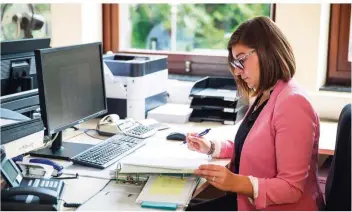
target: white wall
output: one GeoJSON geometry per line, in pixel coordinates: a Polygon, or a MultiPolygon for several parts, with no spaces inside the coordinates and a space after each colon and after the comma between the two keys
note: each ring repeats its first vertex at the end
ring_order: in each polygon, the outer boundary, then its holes
{"type": "Polygon", "coordinates": [[[96,3],[66,4],[57,3],[51,5],[52,19],[52,31],[51,46],[54,47],[92,42],[102,41],[102,12],[100,3],[96,3]]]}
{"type": "Polygon", "coordinates": [[[297,70],[295,77],[308,93],[314,107],[320,116],[321,118],[338,119],[339,114],[344,105],[352,102],[352,97],[350,93],[319,91],[319,89],[325,82],[327,67],[328,35],[329,31],[329,20],[330,8],[329,4],[277,4],[276,13],[276,22],[280,28],[287,37],[292,46],[296,58],[297,70]]]}

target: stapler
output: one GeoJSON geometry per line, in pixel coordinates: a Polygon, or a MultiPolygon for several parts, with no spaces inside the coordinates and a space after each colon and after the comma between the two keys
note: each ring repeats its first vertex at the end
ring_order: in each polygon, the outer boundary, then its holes
{"type": "Polygon", "coordinates": [[[13,157],[13,161],[19,166],[22,171],[23,175],[29,177],[37,177],[46,178],[57,177],[61,175],[62,174],[63,166],[59,165],[51,160],[39,158],[33,158],[31,159],[25,158],[24,159],[22,155],[20,155],[14,158],[13,157]]]}

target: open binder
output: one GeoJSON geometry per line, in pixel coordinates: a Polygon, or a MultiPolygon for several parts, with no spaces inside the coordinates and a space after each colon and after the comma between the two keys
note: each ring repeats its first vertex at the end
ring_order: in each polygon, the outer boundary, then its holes
{"type": "Polygon", "coordinates": [[[175,210],[179,207],[183,207],[187,206],[200,180],[200,178],[191,174],[179,173],[170,173],[170,170],[166,169],[152,169],[144,167],[130,167],[124,171],[122,171],[122,164],[118,163],[116,171],[116,179],[117,183],[139,185],[144,186],[136,201],[136,203],[141,205],[141,207],[158,209],[175,210]],[[131,173],[126,173],[126,171],[134,171],[131,173]]]}
{"type": "Polygon", "coordinates": [[[156,168],[145,167],[129,165],[124,165],[120,163],[118,163],[115,171],[115,175],[113,178],[117,180],[118,183],[124,183],[140,185],[148,181],[149,176],[173,176],[182,178],[189,177],[193,175],[192,173],[183,173],[183,170],[175,170],[156,168]]]}

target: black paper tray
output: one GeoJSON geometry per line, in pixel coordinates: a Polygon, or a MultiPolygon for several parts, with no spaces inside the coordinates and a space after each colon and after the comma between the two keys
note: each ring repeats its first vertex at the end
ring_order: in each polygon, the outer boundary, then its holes
{"type": "Polygon", "coordinates": [[[219,122],[225,124],[235,124],[242,119],[246,112],[248,108],[248,106],[246,106],[241,108],[238,112],[234,113],[228,112],[224,112],[220,110],[205,109],[203,110],[193,110],[190,116],[189,121],[195,122],[210,121],[219,122]]]}
{"type": "Polygon", "coordinates": [[[192,100],[190,107],[194,109],[200,110],[205,109],[209,109],[220,110],[226,112],[236,112],[241,109],[244,105],[242,101],[239,100],[234,102],[232,101],[227,101],[217,98],[200,98],[194,97],[192,100]]]}
{"type": "Polygon", "coordinates": [[[197,81],[192,88],[190,93],[190,97],[206,98],[209,97],[223,99],[229,101],[235,101],[239,99],[237,95],[237,90],[234,79],[233,78],[223,77],[206,77],[202,79],[197,81]]]}

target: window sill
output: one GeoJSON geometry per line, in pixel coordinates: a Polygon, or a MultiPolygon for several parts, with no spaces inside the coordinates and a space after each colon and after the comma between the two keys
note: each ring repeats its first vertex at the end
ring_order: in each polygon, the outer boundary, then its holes
{"type": "Polygon", "coordinates": [[[223,57],[227,59],[228,53],[228,51],[226,50],[218,50],[220,51],[209,49],[204,49],[201,51],[199,51],[201,50],[188,52],[184,51],[180,51],[162,50],[140,49],[132,48],[123,48],[118,51],[120,53],[130,53],[149,54],[168,55],[189,55],[206,56],[223,57]]]}
{"type": "Polygon", "coordinates": [[[351,93],[351,87],[347,86],[338,86],[328,85],[324,85],[326,86],[322,86],[319,90],[320,91],[325,91],[340,92],[351,93]]]}
{"type": "Polygon", "coordinates": [[[169,74],[168,77],[168,79],[182,81],[191,82],[195,82],[205,77],[206,76],[201,76],[189,75],[173,74],[169,74]]]}

